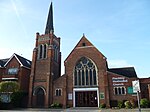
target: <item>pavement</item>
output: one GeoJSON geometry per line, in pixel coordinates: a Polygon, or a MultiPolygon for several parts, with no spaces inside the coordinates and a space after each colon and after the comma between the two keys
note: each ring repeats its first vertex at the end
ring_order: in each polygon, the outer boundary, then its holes
{"type": "MultiPolygon", "coordinates": [[[[140,111],[136,108],[137,109],[106,109],[92,108],[88,107],[90,108],[75,108],[61,109],[53,109],[47,108],[49,109],[35,108],[30,108],[20,109],[6,110],[0,110],[0,112],[23,112],[21,111],[30,112],[44,112],[42,111],[47,112],[138,112],[140,111]]],[[[141,112],[150,112],[150,108],[146,108],[148,109],[141,109],[141,112]]]]}

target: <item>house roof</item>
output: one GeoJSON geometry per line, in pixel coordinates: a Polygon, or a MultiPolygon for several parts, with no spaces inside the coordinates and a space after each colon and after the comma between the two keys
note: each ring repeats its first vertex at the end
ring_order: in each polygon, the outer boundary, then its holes
{"type": "Polygon", "coordinates": [[[0,59],[0,67],[4,67],[5,63],[10,59],[8,58],[6,59],[0,59]]]}
{"type": "Polygon", "coordinates": [[[110,72],[115,73],[126,77],[133,78],[137,78],[137,75],[135,71],[134,67],[126,67],[124,68],[111,68],[107,70],[110,72]]]}
{"type": "Polygon", "coordinates": [[[29,60],[16,54],[15,54],[20,61],[23,66],[31,68],[31,63],[33,63],[29,60]]]}
{"type": "Polygon", "coordinates": [[[21,65],[21,66],[29,68],[31,68],[31,66],[32,62],[29,60],[15,53],[8,59],[8,61],[3,65],[5,66],[11,61],[13,57],[15,57],[21,65]]]}

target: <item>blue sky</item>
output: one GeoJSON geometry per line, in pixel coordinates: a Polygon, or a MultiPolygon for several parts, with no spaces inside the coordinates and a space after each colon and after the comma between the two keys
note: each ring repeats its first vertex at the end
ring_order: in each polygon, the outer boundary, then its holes
{"type": "MultiPolygon", "coordinates": [[[[61,41],[62,63],[80,39],[84,33],[88,40],[92,42],[107,58],[109,67],[112,68],[119,67],[127,67],[131,66],[135,67],[136,72],[139,77],[150,77],[150,47],[149,49],[150,43],[150,0],[53,0],[54,22],[54,30],[56,36],[61,37],[61,41]]],[[[35,43],[35,37],[36,31],[43,35],[45,28],[46,22],[49,8],[51,0],[0,0],[0,59],[11,57],[12,53],[16,53],[28,59],[32,60],[32,53],[35,43]]],[[[62,66],[62,71],[64,69],[62,66]]]]}

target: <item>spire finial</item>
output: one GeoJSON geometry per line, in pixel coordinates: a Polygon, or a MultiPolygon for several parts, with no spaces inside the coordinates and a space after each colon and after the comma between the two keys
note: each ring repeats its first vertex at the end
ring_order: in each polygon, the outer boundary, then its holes
{"type": "Polygon", "coordinates": [[[53,33],[54,32],[53,21],[53,11],[52,0],[51,2],[49,12],[47,20],[47,22],[45,30],[45,34],[53,33]]]}
{"type": "Polygon", "coordinates": [[[85,34],[83,32],[83,37],[85,37],[85,34]]]}

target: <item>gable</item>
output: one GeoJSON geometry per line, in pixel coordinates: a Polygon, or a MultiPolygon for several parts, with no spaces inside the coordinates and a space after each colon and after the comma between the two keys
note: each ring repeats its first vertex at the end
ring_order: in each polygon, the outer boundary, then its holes
{"type": "Polygon", "coordinates": [[[4,66],[5,68],[8,64],[9,63],[13,60],[16,59],[17,61],[20,65],[21,66],[25,67],[30,69],[31,67],[31,61],[25,58],[18,55],[14,53],[8,60],[5,64],[4,66]]]}
{"type": "Polygon", "coordinates": [[[82,50],[80,49],[87,51],[91,48],[92,48],[95,53],[99,54],[99,56],[106,58],[93,44],[83,35],[83,36],[74,48],[68,56],[65,61],[65,62],[68,61],[69,58],[72,57],[72,56],[76,49],[77,50],[82,50]]]}

